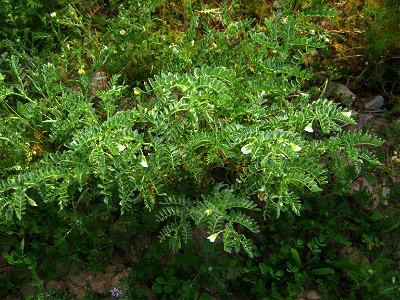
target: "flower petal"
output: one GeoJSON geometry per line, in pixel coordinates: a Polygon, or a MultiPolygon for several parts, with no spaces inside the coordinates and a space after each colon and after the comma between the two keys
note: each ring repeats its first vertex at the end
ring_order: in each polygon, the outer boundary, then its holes
{"type": "Polygon", "coordinates": [[[141,159],[140,164],[142,167],[147,168],[148,166],[147,161],[144,155],[142,155],[141,159]]]}
{"type": "Polygon", "coordinates": [[[248,144],[244,146],[241,148],[241,152],[246,155],[251,153],[252,151],[253,144],[251,143],[249,144],[248,144]]]}
{"type": "Polygon", "coordinates": [[[343,115],[349,118],[351,117],[352,113],[351,111],[345,111],[347,112],[342,112],[343,115]]]}
{"type": "Polygon", "coordinates": [[[299,152],[302,148],[299,146],[293,143],[290,143],[289,145],[294,152],[299,152]]]}
{"type": "Polygon", "coordinates": [[[306,131],[311,133],[314,132],[313,128],[312,127],[312,123],[310,123],[303,129],[306,131]]]}
{"type": "Polygon", "coordinates": [[[215,233],[211,235],[208,237],[207,238],[210,242],[214,243],[219,233],[220,232],[216,233],[215,233]]]}

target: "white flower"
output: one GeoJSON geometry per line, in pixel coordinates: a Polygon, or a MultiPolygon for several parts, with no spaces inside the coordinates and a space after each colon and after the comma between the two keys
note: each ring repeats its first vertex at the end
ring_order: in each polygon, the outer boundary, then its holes
{"type": "Polygon", "coordinates": [[[127,147],[121,144],[117,146],[119,147],[118,148],[119,152],[121,152],[125,150],[126,148],[127,147]]]}
{"type": "Polygon", "coordinates": [[[50,16],[53,18],[56,17],[56,12],[52,12],[51,14],[50,12],[50,16]]]}
{"type": "Polygon", "coordinates": [[[207,238],[210,242],[214,243],[216,239],[220,232],[216,233],[215,233],[211,235],[208,237],[207,238]]]}
{"type": "Polygon", "coordinates": [[[302,148],[299,146],[295,144],[291,143],[289,145],[294,152],[297,152],[301,150],[302,148]]]}
{"type": "Polygon", "coordinates": [[[119,31],[120,35],[123,35],[121,36],[126,35],[127,32],[126,31],[122,29],[122,30],[119,31]]]}
{"type": "Polygon", "coordinates": [[[310,94],[306,93],[301,92],[300,94],[303,98],[304,97],[308,98],[310,96],[308,95],[310,94]]]}
{"type": "Polygon", "coordinates": [[[147,168],[148,166],[147,161],[144,155],[142,155],[141,159],[140,164],[142,167],[147,168]]]}
{"type": "Polygon", "coordinates": [[[315,35],[315,30],[311,30],[310,33],[313,35],[315,35]]]}
{"type": "Polygon", "coordinates": [[[314,132],[313,128],[312,127],[312,123],[310,123],[303,129],[306,131],[311,133],[314,132]]]}
{"type": "Polygon", "coordinates": [[[349,117],[353,114],[352,113],[351,111],[345,111],[347,112],[342,112],[343,115],[347,117],[349,117]]]}
{"type": "Polygon", "coordinates": [[[326,37],[324,40],[325,40],[325,42],[329,43],[330,42],[329,38],[326,37]]]}
{"type": "Polygon", "coordinates": [[[251,153],[252,151],[253,144],[251,143],[249,144],[248,144],[244,146],[241,148],[241,152],[246,155],[251,153]]]}
{"type": "Polygon", "coordinates": [[[179,53],[179,49],[175,46],[173,46],[172,49],[172,53],[176,55],[180,54],[179,53]]]}

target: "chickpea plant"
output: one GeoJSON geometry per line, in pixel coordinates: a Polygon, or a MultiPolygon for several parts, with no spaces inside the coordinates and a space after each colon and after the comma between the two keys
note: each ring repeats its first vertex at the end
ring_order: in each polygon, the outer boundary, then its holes
{"type": "MultiPolygon", "coordinates": [[[[204,232],[204,238],[213,243],[222,242],[226,252],[243,250],[252,258],[254,253],[251,235],[260,231],[260,223],[279,217],[283,211],[300,215],[303,197],[310,193],[320,193],[334,171],[351,165],[360,173],[364,162],[379,163],[366,146],[379,146],[383,141],[367,133],[346,131],[343,126],[355,123],[350,111],[326,99],[314,99],[303,89],[314,73],[303,63],[313,50],[326,47],[327,36],[318,33],[318,28],[308,28],[304,18],[333,13],[325,10],[309,11],[297,16],[283,5],[284,12],[277,13],[260,28],[250,28],[250,22],[237,23],[228,35],[241,34],[247,38],[237,47],[220,32],[210,31],[201,45],[217,39],[221,48],[205,49],[216,61],[210,62],[201,55],[195,55],[195,42],[187,45],[193,52],[185,62],[196,62],[197,67],[191,67],[189,71],[162,72],[128,94],[128,88],[118,83],[119,75],[111,76],[107,90],[89,92],[91,80],[90,69],[77,66],[78,81],[81,91],[77,92],[60,84],[58,89],[42,89],[46,84],[33,76],[24,81],[26,74],[16,57],[11,60],[16,78],[14,84],[1,83],[0,101],[8,110],[1,116],[5,121],[0,129],[0,146],[9,152],[23,145],[22,138],[24,130],[39,130],[49,138],[50,148],[26,168],[13,168],[19,172],[5,172],[0,182],[0,223],[23,222],[24,216],[41,206],[56,202],[61,210],[75,212],[80,206],[91,207],[106,204],[111,212],[119,208],[121,215],[140,205],[156,212],[155,219],[163,225],[158,235],[161,241],[167,240],[171,249],[176,252],[192,237],[193,226],[204,232]],[[31,80],[41,96],[31,98],[25,87],[31,80]],[[17,110],[7,103],[9,97],[18,97],[17,110]],[[131,101],[126,109],[120,109],[118,104],[128,97],[131,101]],[[232,65],[232,58],[243,64],[239,66],[232,65]],[[10,123],[17,129],[17,135],[10,130],[10,123]],[[245,64],[249,59],[252,64],[249,69],[245,64]]],[[[94,74],[112,57],[110,47],[102,50],[98,59],[93,61],[94,74]]],[[[110,23],[117,39],[129,39],[131,29],[110,23]]],[[[56,78],[56,69],[48,65],[46,72],[56,78]]],[[[191,30],[196,30],[198,18],[192,18],[191,30]]]]}
{"type": "Polygon", "coordinates": [[[149,81],[144,92],[134,95],[138,105],[130,110],[117,112],[105,120],[77,130],[65,147],[45,156],[43,160],[32,168],[0,182],[0,208],[3,222],[10,222],[14,219],[21,220],[25,214],[37,206],[56,201],[63,210],[81,205],[82,194],[87,193],[111,206],[119,205],[122,214],[136,204],[142,203],[150,210],[157,209],[157,220],[165,225],[160,232],[160,240],[168,240],[172,250],[176,251],[192,237],[192,226],[197,226],[208,233],[209,242],[214,242],[221,237],[226,251],[244,249],[249,256],[253,256],[252,243],[249,234],[259,232],[257,211],[266,219],[286,211],[301,214],[301,195],[306,191],[313,193],[321,192],[329,170],[328,159],[334,158],[337,163],[353,164],[358,170],[364,160],[376,162],[372,154],[361,145],[380,145],[380,140],[368,134],[343,130],[343,125],[354,123],[349,111],[328,100],[322,99],[310,101],[308,94],[300,93],[290,100],[281,99],[276,103],[266,104],[267,98],[259,91],[247,87],[253,83],[241,79],[232,69],[204,66],[186,74],[162,74],[149,81]]]}

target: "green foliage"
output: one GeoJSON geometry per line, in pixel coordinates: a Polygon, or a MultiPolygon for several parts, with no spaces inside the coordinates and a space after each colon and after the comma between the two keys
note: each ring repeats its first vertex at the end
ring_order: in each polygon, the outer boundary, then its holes
{"type": "MultiPolygon", "coordinates": [[[[27,268],[38,283],[43,275],[56,279],[55,260],[70,267],[86,260],[94,270],[101,270],[107,260],[121,248],[130,248],[135,259],[123,293],[125,298],[142,299],[149,290],[163,299],[207,299],[240,295],[251,298],[294,299],[306,288],[318,288],[321,294],[361,298],[374,288],[387,297],[396,293],[397,265],[389,253],[377,254],[380,249],[396,248],[386,237],[400,227],[381,211],[370,213],[361,205],[371,202],[371,196],[364,191],[350,193],[352,181],[380,163],[371,149],[384,142],[370,133],[347,130],[347,126],[356,124],[349,110],[309,92],[310,81],[315,81],[319,65],[309,63],[309,57],[328,50],[329,34],[318,25],[321,18],[334,18],[338,11],[323,7],[324,1],[295,2],[281,1],[280,9],[263,9],[262,14],[271,13],[266,19],[252,19],[242,13],[240,4],[227,2],[217,7],[198,1],[183,1],[181,11],[175,10],[175,1],[56,1],[46,7],[47,2],[30,0],[17,2],[3,1],[5,17],[0,21],[5,27],[0,60],[0,148],[0,249],[5,260],[16,268],[27,268]],[[349,257],[345,249],[362,249],[359,258],[349,257]],[[352,292],[339,288],[343,280],[351,286],[352,292]],[[29,26],[33,33],[23,33],[29,26]],[[385,275],[384,268],[394,268],[385,275]]],[[[62,292],[46,291],[43,287],[37,297],[66,297],[62,292]]],[[[19,289],[11,275],[2,288],[11,291],[19,289]]],[[[87,298],[97,296],[89,292],[87,298]]]]}
{"type": "Polygon", "coordinates": [[[399,85],[396,81],[393,82],[392,78],[396,76],[399,68],[398,59],[400,52],[400,48],[397,42],[400,36],[400,5],[398,1],[388,0],[369,0],[365,6],[364,11],[368,21],[368,26],[364,35],[366,47],[364,52],[373,63],[369,71],[373,80],[370,81],[372,87],[383,89],[385,92],[390,93],[398,94],[400,90],[399,85]]]}
{"type": "MultiPolygon", "coordinates": [[[[13,213],[21,221],[27,204],[33,207],[42,202],[47,203],[56,201],[61,209],[70,206],[76,209],[86,192],[110,206],[119,203],[122,214],[134,204],[141,202],[150,210],[155,206],[157,198],[173,198],[159,204],[164,206],[158,216],[159,221],[165,221],[168,217],[180,218],[178,223],[168,224],[161,233],[161,238],[171,237],[171,246],[175,251],[182,246],[181,237],[185,241],[192,236],[188,220],[192,219],[198,225],[207,224],[206,228],[212,234],[224,232],[225,251],[238,250],[241,244],[248,254],[252,255],[251,244],[245,236],[233,229],[235,224],[257,233],[255,220],[235,209],[255,209],[257,205],[248,198],[264,192],[267,205],[260,205],[264,210],[273,209],[279,217],[281,211],[291,210],[300,214],[299,189],[306,188],[312,192],[319,192],[326,179],[322,160],[314,158],[330,149],[337,149],[330,155],[339,160],[340,148],[347,154],[349,164],[354,165],[359,172],[362,159],[374,161],[371,153],[355,147],[364,144],[379,145],[380,141],[368,135],[355,132],[342,133],[340,124],[353,123],[343,110],[331,102],[320,100],[307,104],[307,97],[291,102],[282,99],[270,108],[264,105],[265,100],[258,91],[241,93],[241,86],[245,87],[248,83],[236,76],[235,72],[221,67],[203,67],[195,70],[193,74],[164,74],[150,81],[146,89],[148,94],[154,93],[155,100],[146,104],[140,100],[135,108],[113,114],[114,108],[110,100],[121,92],[115,84],[111,84],[108,90],[99,94],[107,118],[103,121],[96,117],[97,123],[77,129],[70,140],[64,143],[65,150],[49,154],[31,170],[8,178],[1,183],[1,204],[3,221],[11,222],[13,213]],[[315,142],[306,135],[303,129],[314,120],[326,137],[315,142]],[[208,194],[195,192],[201,188],[209,190],[208,194]],[[180,190],[184,198],[174,196],[180,190]],[[193,205],[200,195],[202,200],[193,205]],[[187,189],[191,184],[195,189],[187,189]],[[330,137],[332,132],[339,132],[330,137]]],[[[29,118],[28,105],[21,117],[29,118]]]]}
{"type": "Polygon", "coordinates": [[[399,29],[399,18],[400,6],[397,1],[389,0],[379,0],[377,1],[368,1],[365,10],[366,15],[372,19],[373,21],[366,34],[368,41],[368,48],[371,57],[376,61],[378,61],[384,57],[391,54],[398,53],[399,49],[395,41],[398,39],[399,35],[398,33],[399,29]]]}

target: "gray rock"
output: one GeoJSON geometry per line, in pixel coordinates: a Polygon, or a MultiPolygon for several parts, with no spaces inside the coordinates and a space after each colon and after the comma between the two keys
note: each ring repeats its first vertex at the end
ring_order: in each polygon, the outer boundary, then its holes
{"type": "Polygon", "coordinates": [[[280,2],[282,1],[279,0],[275,0],[273,3],[273,8],[277,10],[280,10],[282,7],[280,2]]]}
{"type": "Polygon", "coordinates": [[[353,103],[356,97],[356,95],[346,86],[342,84],[331,81],[329,81],[326,88],[324,97],[331,97],[348,107],[350,107],[353,103]]]}
{"type": "Polygon", "coordinates": [[[364,104],[364,107],[366,110],[370,110],[375,111],[373,110],[378,110],[382,109],[382,108],[384,104],[384,100],[383,96],[379,95],[377,95],[372,98],[367,100],[364,104]]]}
{"type": "Polygon", "coordinates": [[[389,188],[385,186],[382,188],[382,195],[385,197],[389,195],[391,191],[390,188],[389,188]]]}

